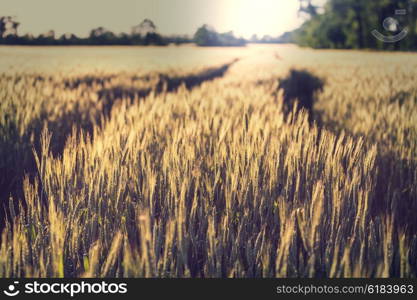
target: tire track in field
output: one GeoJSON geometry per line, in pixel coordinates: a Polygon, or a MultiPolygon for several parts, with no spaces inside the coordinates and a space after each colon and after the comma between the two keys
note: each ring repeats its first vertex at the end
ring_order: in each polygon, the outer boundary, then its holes
{"type": "MultiPolygon", "coordinates": [[[[24,199],[23,180],[27,174],[32,180],[37,172],[33,149],[39,153],[41,147],[39,138],[44,127],[46,125],[52,134],[50,149],[55,157],[62,155],[66,141],[74,126],[87,132],[93,137],[93,126],[101,126],[102,118],[108,118],[114,104],[119,101],[125,101],[131,105],[144,99],[151,94],[171,93],[176,91],[182,86],[189,90],[195,88],[208,81],[223,77],[232,65],[236,63],[238,59],[229,62],[216,67],[211,67],[194,74],[172,76],[168,74],[159,73],[142,76],[132,75],[127,77],[131,85],[117,84],[119,75],[91,76],[92,75],[70,79],[58,80],[52,76],[30,75],[31,79],[45,87],[53,86],[56,92],[80,94],[84,100],[88,99],[87,93],[97,95],[97,101],[89,101],[88,105],[81,105],[77,101],[71,109],[62,109],[58,117],[52,116],[50,111],[41,112],[40,116],[30,121],[27,131],[20,135],[17,130],[18,124],[11,124],[2,129],[7,133],[6,138],[0,141],[0,153],[6,162],[4,165],[0,165],[3,176],[0,181],[0,230],[4,227],[5,216],[9,218],[19,210],[17,199],[24,199]],[[134,82],[144,83],[139,87],[135,86],[134,82]]],[[[22,75],[7,78],[8,81],[22,81],[22,75]]]]}

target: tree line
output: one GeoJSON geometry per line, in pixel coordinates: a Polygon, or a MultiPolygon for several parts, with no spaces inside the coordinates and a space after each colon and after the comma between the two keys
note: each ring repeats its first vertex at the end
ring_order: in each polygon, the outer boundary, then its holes
{"type": "MultiPolygon", "coordinates": [[[[417,0],[329,0],[321,7],[314,4],[314,0],[300,0],[300,13],[308,17],[301,27],[291,32],[287,32],[279,37],[272,37],[266,36],[260,39],[254,35],[249,41],[253,43],[296,43],[300,45],[316,48],[361,49],[417,50],[417,0]],[[376,38],[372,33],[376,30],[386,36],[395,36],[404,29],[408,30],[407,35],[403,40],[395,43],[386,43],[376,38]]],[[[219,33],[209,26],[204,25],[197,29],[193,37],[183,36],[163,36],[157,32],[157,28],[153,21],[146,19],[132,28],[130,33],[115,34],[103,27],[99,27],[90,31],[88,37],[82,38],[70,33],[57,37],[53,30],[35,37],[29,34],[22,36],[18,34],[19,23],[15,18],[8,16],[0,17],[0,44],[21,45],[156,45],[163,46],[172,43],[178,44],[195,42],[198,46],[244,46],[248,41],[234,36],[233,32],[219,33]]]]}
{"type": "Polygon", "coordinates": [[[242,38],[236,38],[232,32],[219,33],[207,25],[201,26],[192,38],[185,35],[171,36],[163,36],[157,32],[157,28],[153,21],[149,19],[145,19],[138,25],[132,27],[130,33],[126,33],[116,34],[102,26],[91,30],[88,37],[82,38],[70,33],[64,34],[58,38],[53,30],[47,32],[36,37],[30,34],[22,35],[17,34],[20,23],[13,17],[5,16],[0,18],[0,44],[13,45],[110,45],[153,45],[164,46],[172,43],[176,44],[189,43],[195,42],[199,46],[244,46],[247,42],[242,38]]]}
{"type": "Polygon", "coordinates": [[[53,29],[36,37],[30,34],[18,35],[18,29],[20,24],[14,17],[8,16],[4,16],[0,18],[0,44],[17,45],[156,45],[163,46],[172,43],[188,43],[192,40],[186,36],[163,36],[157,32],[157,28],[153,21],[149,19],[145,19],[139,24],[132,27],[130,33],[126,33],[116,34],[109,30],[103,27],[99,27],[92,29],[87,38],[79,37],[71,33],[67,33],[57,37],[53,29]]]}
{"type": "Polygon", "coordinates": [[[407,50],[417,50],[417,0],[328,0],[323,7],[315,6],[313,0],[300,0],[300,13],[307,15],[308,19],[301,27],[293,32],[292,37],[294,41],[301,45],[316,48],[370,49],[407,50]],[[375,30],[386,36],[395,36],[405,29],[409,31],[405,39],[395,43],[386,43],[376,38],[371,32],[375,30]]]}
{"type": "Polygon", "coordinates": [[[199,46],[243,46],[246,44],[246,40],[242,38],[236,38],[233,33],[234,32],[219,33],[209,26],[205,24],[198,29],[194,36],[194,42],[199,46]]]}

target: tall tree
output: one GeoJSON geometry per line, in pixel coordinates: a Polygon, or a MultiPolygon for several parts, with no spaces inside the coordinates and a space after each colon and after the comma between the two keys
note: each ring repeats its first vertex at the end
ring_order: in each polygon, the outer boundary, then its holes
{"type": "Polygon", "coordinates": [[[8,16],[2,16],[4,17],[0,17],[0,38],[5,38],[3,37],[11,36],[16,37],[18,34],[18,28],[20,24],[20,23],[16,21],[14,17],[8,16]]]}
{"type": "Polygon", "coordinates": [[[138,35],[143,37],[147,35],[148,33],[152,34],[157,32],[157,28],[153,21],[149,19],[144,19],[140,24],[133,27],[132,28],[132,35],[138,35]]]}
{"type": "Polygon", "coordinates": [[[300,7],[299,8],[299,13],[305,13],[312,17],[318,16],[317,15],[318,13],[317,6],[313,5],[313,4],[312,0],[299,0],[300,7]]]}

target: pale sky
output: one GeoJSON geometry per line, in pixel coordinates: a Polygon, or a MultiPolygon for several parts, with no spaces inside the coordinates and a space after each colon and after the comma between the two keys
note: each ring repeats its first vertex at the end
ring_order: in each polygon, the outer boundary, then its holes
{"type": "Polygon", "coordinates": [[[116,33],[125,32],[130,32],[131,27],[138,24],[145,18],[150,18],[157,25],[159,33],[166,34],[194,34],[197,28],[203,24],[208,24],[214,27],[218,32],[232,31],[238,36],[250,37],[252,34],[277,36],[286,31],[294,29],[304,21],[296,16],[299,5],[298,0],[35,0],[0,0],[0,16],[10,15],[15,16],[20,23],[19,34],[31,33],[35,35],[54,29],[58,36],[64,33],[74,33],[79,36],[86,36],[91,29],[102,26],[116,33]]]}

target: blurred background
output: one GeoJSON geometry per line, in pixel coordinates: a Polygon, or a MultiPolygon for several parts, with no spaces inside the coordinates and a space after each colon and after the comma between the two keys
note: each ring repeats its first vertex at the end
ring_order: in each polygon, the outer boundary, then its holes
{"type": "Polygon", "coordinates": [[[93,0],[89,1],[75,0],[70,2],[49,0],[34,1],[24,0],[5,0],[0,3],[0,43],[12,45],[161,45],[189,43],[195,42],[199,46],[242,46],[248,43],[292,43],[317,48],[328,48],[410,50],[416,50],[416,0],[379,0],[375,1],[355,0],[263,0],[256,1],[246,0],[182,0],[170,1],[164,0],[146,1],[142,0],[106,1],[93,0]],[[408,32],[407,39],[400,43],[388,44],[375,38],[371,31],[378,29],[382,35],[393,36],[406,28],[408,32]]]}

